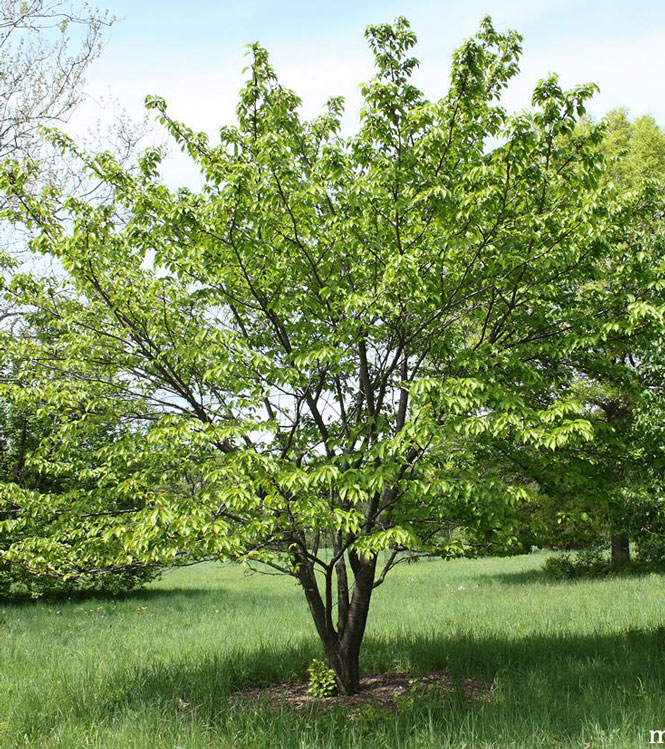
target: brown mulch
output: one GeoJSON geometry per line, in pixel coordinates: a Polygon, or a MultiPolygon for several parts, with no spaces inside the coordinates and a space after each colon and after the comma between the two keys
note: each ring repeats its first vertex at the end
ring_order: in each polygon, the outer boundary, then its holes
{"type": "Polygon", "coordinates": [[[446,674],[422,674],[399,672],[391,672],[381,674],[363,676],[360,681],[361,690],[358,694],[347,696],[342,695],[323,698],[311,696],[307,692],[308,686],[306,682],[290,682],[269,687],[246,690],[234,693],[231,697],[231,704],[253,702],[269,708],[279,708],[286,707],[301,711],[313,708],[326,709],[340,707],[352,710],[361,707],[370,707],[388,709],[395,709],[403,700],[432,693],[448,696],[461,689],[464,697],[470,700],[491,701],[491,685],[474,678],[466,678],[458,682],[446,674]]]}

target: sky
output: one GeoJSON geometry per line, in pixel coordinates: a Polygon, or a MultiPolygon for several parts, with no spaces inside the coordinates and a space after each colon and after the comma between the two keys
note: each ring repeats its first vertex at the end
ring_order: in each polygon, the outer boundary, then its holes
{"type": "MultiPolygon", "coordinates": [[[[143,100],[148,93],[165,97],[171,114],[194,128],[214,134],[220,125],[233,122],[235,105],[247,62],[245,45],[257,41],[267,48],[281,81],[301,96],[305,116],[315,116],[329,96],[343,95],[348,103],[344,129],[351,133],[361,105],[359,85],[372,77],[372,59],[362,32],[368,24],[387,22],[400,15],[407,16],[419,40],[415,53],[421,64],[413,79],[429,98],[438,98],[446,92],[451,52],[476,31],[480,20],[489,13],[498,29],[514,28],[524,36],[521,74],[505,94],[504,103],[514,111],[528,107],[535,82],[554,71],[565,87],[595,81],[601,89],[588,108],[596,118],[615,107],[627,107],[632,116],[650,114],[665,127],[665,0],[399,0],[340,0],[321,2],[314,0],[191,0],[186,4],[169,0],[107,0],[106,6],[117,18],[101,56],[88,75],[89,103],[80,110],[70,126],[74,133],[83,131],[98,119],[107,119],[120,108],[136,119],[143,116],[143,100]]],[[[190,184],[195,179],[184,158],[172,158],[164,173],[171,183],[190,184]]]]}

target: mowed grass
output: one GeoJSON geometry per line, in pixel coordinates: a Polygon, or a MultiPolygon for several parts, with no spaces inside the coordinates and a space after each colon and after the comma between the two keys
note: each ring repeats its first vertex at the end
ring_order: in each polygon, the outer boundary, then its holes
{"type": "Polygon", "coordinates": [[[241,568],[211,564],[168,572],[147,590],[123,599],[38,603],[0,607],[0,747],[87,747],[135,749],[222,747],[269,749],[424,748],[449,747],[472,749],[550,747],[609,749],[647,746],[651,729],[665,729],[665,592],[661,576],[569,583],[548,583],[538,571],[545,556],[537,554],[515,558],[424,562],[399,566],[374,598],[362,665],[365,673],[390,670],[449,671],[456,679],[479,678],[491,685],[491,701],[466,701],[461,689],[449,695],[407,700],[394,712],[361,711],[351,722],[342,710],[309,716],[247,704],[228,705],[232,691],[304,677],[306,666],[320,652],[303,597],[292,580],[244,573],[241,568]]]}

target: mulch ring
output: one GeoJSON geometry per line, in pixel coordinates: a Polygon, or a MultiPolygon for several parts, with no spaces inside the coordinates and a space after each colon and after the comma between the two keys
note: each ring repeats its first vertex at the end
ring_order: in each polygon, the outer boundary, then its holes
{"type": "Polygon", "coordinates": [[[231,704],[244,704],[251,702],[273,709],[286,707],[298,711],[304,711],[310,709],[321,709],[326,710],[340,707],[352,711],[360,707],[371,707],[392,710],[409,698],[433,694],[449,696],[460,690],[467,700],[491,701],[491,685],[476,678],[466,678],[459,681],[446,674],[420,674],[400,672],[391,672],[362,677],[360,681],[361,690],[358,694],[347,696],[342,695],[322,698],[307,694],[308,686],[306,682],[296,682],[284,683],[271,687],[259,688],[235,692],[231,697],[231,704]]]}

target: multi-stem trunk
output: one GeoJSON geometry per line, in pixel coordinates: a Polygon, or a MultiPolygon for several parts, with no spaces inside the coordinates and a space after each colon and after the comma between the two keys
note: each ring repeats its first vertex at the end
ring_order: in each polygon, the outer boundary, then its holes
{"type": "Polygon", "coordinates": [[[335,673],[338,692],[345,695],[354,694],[360,690],[359,656],[365,630],[376,570],[376,558],[365,559],[351,553],[349,559],[353,580],[353,590],[348,589],[346,564],[342,558],[326,574],[324,595],[322,597],[312,563],[301,559],[298,571],[298,578],[304,592],[329,665],[335,673]],[[337,602],[333,604],[333,572],[337,577],[337,602]],[[333,620],[333,610],[336,604],[339,611],[336,626],[333,620]]]}

